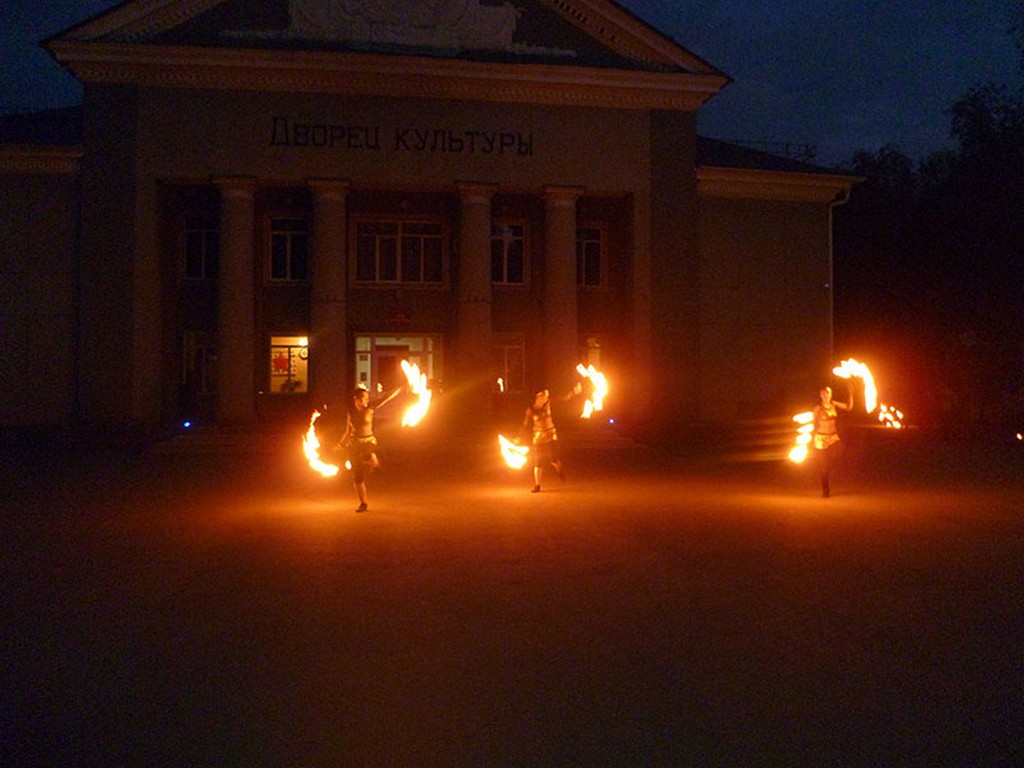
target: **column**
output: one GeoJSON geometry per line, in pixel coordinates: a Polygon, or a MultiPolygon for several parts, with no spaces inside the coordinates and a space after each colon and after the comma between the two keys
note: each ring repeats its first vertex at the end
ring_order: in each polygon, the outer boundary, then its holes
{"type": "Polygon", "coordinates": [[[316,406],[327,403],[344,407],[347,403],[345,395],[350,385],[347,343],[346,266],[347,223],[346,200],[349,184],[347,180],[310,179],[308,183],[313,194],[312,257],[311,269],[310,346],[309,371],[312,402],[316,406]]]}
{"type": "Polygon", "coordinates": [[[490,261],[491,202],[496,186],[458,181],[457,186],[460,195],[458,293],[456,328],[456,354],[458,378],[465,395],[465,405],[475,413],[489,414],[489,395],[493,371],[492,356],[491,280],[490,261]]]}
{"type": "Polygon", "coordinates": [[[561,394],[574,380],[574,370],[579,360],[577,320],[576,249],[576,203],[582,192],[581,188],[548,186],[544,190],[545,214],[545,261],[543,301],[544,305],[544,379],[554,394],[561,394]]]}
{"type": "Polygon", "coordinates": [[[244,176],[214,179],[221,192],[220,254],[218,289],[217,370],[217,396],[218,422],[222,425],[250,424],[256,421],[255,398],[255,314],[254,308],[255,181],[244,176]]]}

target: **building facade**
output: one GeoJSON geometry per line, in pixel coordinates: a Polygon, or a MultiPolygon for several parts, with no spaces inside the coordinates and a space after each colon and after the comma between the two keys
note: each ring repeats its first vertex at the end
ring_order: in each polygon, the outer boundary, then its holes
{"type": "Polygon", "coordinates": [[[633,425],[731,421],[804,385],[829,364],[831,339],[831,209],[848,194],[852,179],[808,167],[735,166],[716,143],[698,140],[695,120],[700,107],[728,83],[728,77],[613,3],[571,0],[346,3],[328,0],[144,0],[126,3],[46,42],[46,46],[84,85],[80,142],[0,148],[0,206],[6,220],[7,308],[3,338],[25,375],[8,373],[2,404],[3,423],[170,424],[186,418],[230,426],[304,419],[317,404],[341,401],[357,383],[381,391],[399,383],[401,359],[419,363],[441,399],[492,420],[520,410],[535,387],[571,387],[577,363],[594,364],[614,383],[608,412],[633,425]]]}

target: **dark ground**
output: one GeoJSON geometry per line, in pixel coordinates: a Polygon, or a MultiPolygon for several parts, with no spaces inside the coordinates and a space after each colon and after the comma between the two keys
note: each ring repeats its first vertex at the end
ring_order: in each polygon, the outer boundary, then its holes
{"type": "Polygon", "coordinates": [[[372,478],[370,512],[357,515],[351,487],[314,476],[300,460],[298,438],[250,452],[96,449],[9,445],[3,453],[0,762],[5,765],[236,766],[356,766],[1021,765],[1024,704],[1024,445],[955,445],[921,434],[867,431],[851,435],[832,499],[819,499],[811,467],[566,442],[568,479],[530,495],[527,475],[502,468],[491,449],[451,455],[428,449],[406,450],[392,437],[381,472],[372,478]]]}

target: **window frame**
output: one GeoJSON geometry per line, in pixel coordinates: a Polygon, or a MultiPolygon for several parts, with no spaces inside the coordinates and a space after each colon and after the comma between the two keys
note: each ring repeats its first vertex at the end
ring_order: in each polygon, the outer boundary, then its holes
{"type": "Polygon", "coordinates": [[[349,270],[350,284],[360,288],[427,290],[441,290],[449,288],[450,240],[450,223],[443,217],[430,215],[360,214],[349,216],[350,239],[349,244],[349,270]],[[363,235],[360,228],[369,224],[380,226],[391,225],[395,227],[393,252],[395,279],[380,279],[381,271],[379,238],[374,253],[374,279],[360,278],[360,246],[363,235]],[[421,247],[419,255],[420,280],[412,281],[402,279],[406,269],[404,261],[403,241],[415,238],[435,240],[440,250],[438,257],[439,280],[434,281],[422,279],[428,273],[426,251],[421,247]],[[437,233],[408,232],[418,226],[437,227],[437,233]]]}
{"type": "Polygon", "coordinates": [[[310,391],[309,372],[309,352],[308,333],[282,333],[272,332],[267,335],[267,356],[266,360],[267,382],[266,391],[272,396],[290,396],[305,395],[310,391]],[[283,377],[275,369],[275,351],[284,355],[288,365],[287,370],[283,377]],[[283,385],[275,385],[275,381],[283,379],[287,382],[283,385]],[[297,377],[299,373],[303,374],[302,378],[297,377]]]}
{"type": "Polygon", "coordinates": [[[266,234],[265,249],[265,264],[264,275],[266,283],[276,285],[300,285],[309,283],[312,258],[312,226],[309,216],[301,214],[272,213],[267,215],[265,229],[266,234]],[[275,241],[276,237],[284,237],[286,241],[285,265],[287,274],[283,276],[275,276],[275,241]],[[305,275],[300,277],[293,276],[296,271],[295,240],[298,235],[304,236],[305,246],[305,275]],[[301,223],[305,225],[304,229],[275,228],[275,222],[286,222],[301,223]]]}
{"type": "Polygon", "coordinates": [[[217,215],[189,213],[183,217],[181,235],[179,269],[179,277],[184,282],[194,284],[216,282],[219,276],[220,256],[220,219],[217,215]],[[201,264],[200,274],[192,274],[190,268],[192,235],[200,235],[202,251],[199,257],[201,264]],[[209,226],[192,226],[193,222],[204,222],[209,226]],[[212,243],[213,249],[212,258],[210,252],[212,243]]]}
{"type": "Polygon", "coordinates": [[[579,221],[576,228],[576,283],[577,289],[585,291],[601,291],[608,289],[608,248],[609,228],[605,222],[579,221]],[[586,283],[586,276],[587,272],[585,263],[581,265],[581,259],[586,259],[586,254],[581,251],[581,246],[585,243],[595,241],[580,239],[582,230],[595,230],[600,234],[597,241],[599,248],[598,283],[586,283]]]}
{"type": "Polygon", "coordinates": [[[492,336],[492,361],[498,377],[502,378],[503,384],[501,391],[505,394],[520,395],[526,393],[526,345],[525,334],[514,332],[494,332],[492,336]],[[513,377],[509,375],[510,369],[508,361],[512,351],[518,359],[518,380],[514,382],[513,377]]]}
{"type": "Polygon", "coordinates": [[[516,288],[527,287],[530,283],[530,232],[528,219],[523,218],[496,217],[491,220],[491,231],[489,240],[491,267],[491,282],[493,286],[516,288]],[[502,271],[504,279],[500,280],[494,280],[494,264],[495,260],[494,245],[496,241],[502,242],[493,231],[498,227],[520,227],[522,231],[520,239],[522,246],[522,280],[518,282],[508,281],[509,269],[508,250],[506,246],[502,256],[502,271]]]}

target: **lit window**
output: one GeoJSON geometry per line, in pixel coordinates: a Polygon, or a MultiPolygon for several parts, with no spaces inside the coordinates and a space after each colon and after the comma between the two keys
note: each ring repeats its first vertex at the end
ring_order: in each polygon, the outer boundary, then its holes
{"type": "Polygon", "coordinates": [[[303,393],[308,391],[308,338],[303,336],[272,336],[270,343],[269,372],[269,389],[272,393],[285,394],[303,393]]]}

